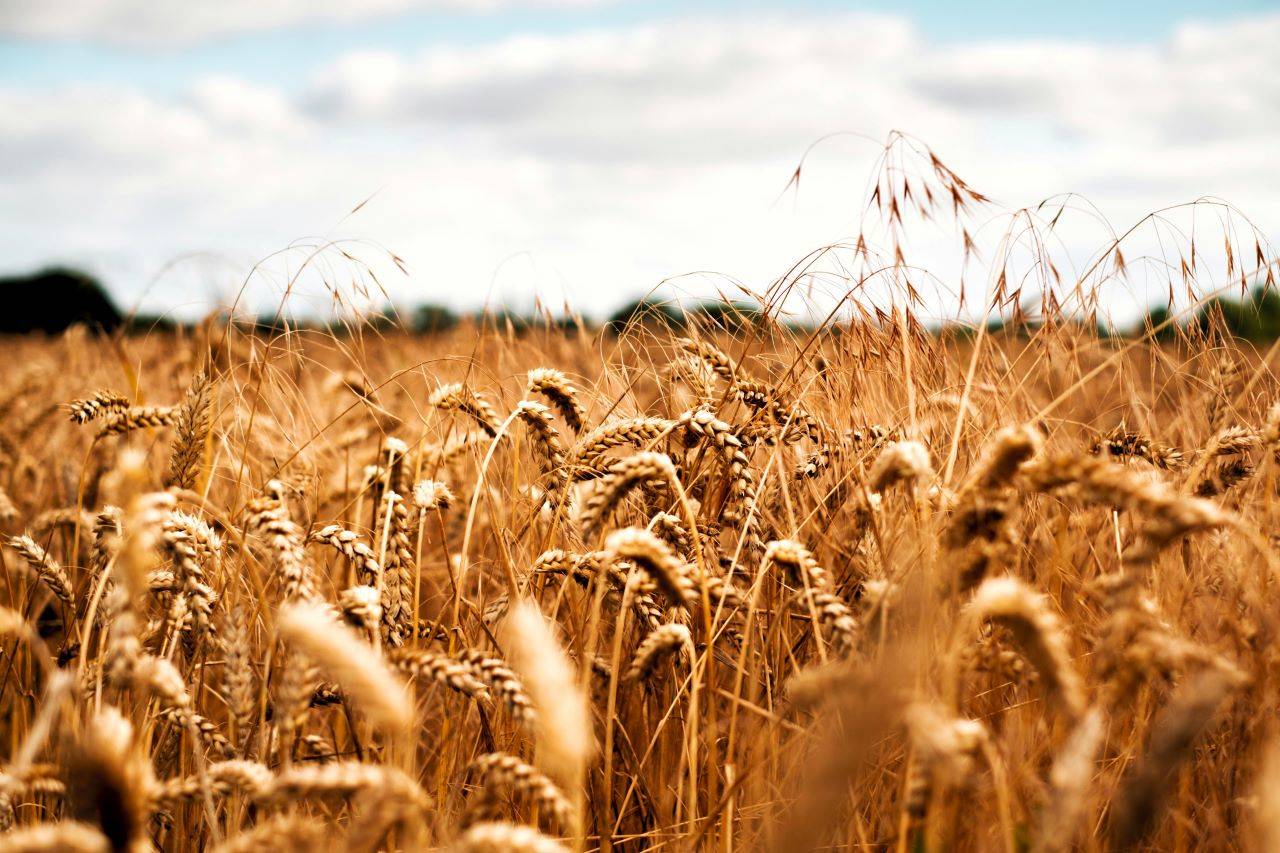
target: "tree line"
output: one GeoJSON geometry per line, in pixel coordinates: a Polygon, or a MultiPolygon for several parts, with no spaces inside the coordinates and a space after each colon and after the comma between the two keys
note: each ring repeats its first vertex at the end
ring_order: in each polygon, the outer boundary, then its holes
{"type": "MultiPolygon", "coordinates": [[[[0,291],[6,295],[9,310],[0,313],[0,334],[58,333],[78,323],[97,331],[135,333],[175,330],[184,324],[164,315],[122,313],[98,278],[70,267],[50,267],[32,273],[0,277],[0,291]]],[[[1100,325],[1098,333],[1105,337],[1149,334],[1158,340],[1170,340],[1182,333],[1218,330],[1247,341],[1262,343],[1280,339],[1280,294],[1259,284],[1238,297],[1218,296],[1207,300],[1187,317],[1173,321],[1173,310],[1164,305],[1153,306],[1135,324],[1124,330],[1100,325]]],[[[535,329],[596,328],[599,324],[574,317],[515,312],[502,308],[468,315],[437,303],[425,303],[403,313],[389,308],[362,318],[357,325],[377,330],[405,329],[421,335],[445,333],[465,322],[489,323],[519,333],[535,329]]],[[[677,330],[692,325],[735,331],[766,322],[759,306],[736,301],[710,300],[682,306],[670,301],[650,297],[630,301],[606,319],[602,325],[618,332],[631,324],[677,330]]],[[[352,329],[352,322],[265,316],[236,323],[265,331],[285,328],[316,328],[341,333],[352,329]]],[[[1036,328],[1030,321],[1014,325],[1000,318],[988,323],[989,333],[1028,334],[1036,328]]],[[[949,323],[933,331],[961,336],[973,333],[972,327],[949,323]]],[[[799,332],[809,327],[802,321],[788,321],[799,332]]]]}

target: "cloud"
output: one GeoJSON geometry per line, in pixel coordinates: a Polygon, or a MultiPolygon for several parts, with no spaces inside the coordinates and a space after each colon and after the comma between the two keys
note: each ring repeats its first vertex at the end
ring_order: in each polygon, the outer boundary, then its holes
{"type": "MultiPolygon", "coordinates": [[[[488,296],[525,301],[533,293],[599,313],[675,274],[716,269],[726,277],[694,276],[680,285],[702,291],[739,280],[758,290],[812,247],[854,237],[879,146],[848,135],[827,140],[808,159],[800,191],[773,203],[809,143],[834,131],[857,131],[878,140],[895,127],[920,136],[973,185],[1014,208],[1066,190],[1084,192],[1117,224],[1167,205],[1211,193],[1235,201],[1263,225],[1280,226],[1280,175],[1271,165],[1280,143],[1280,16],[1181,27],[1163,43],[1125,45],[1064,41],[1009,41],[941,46],[927,42],[907,20],[893,15],[812,15],[771,18],[683,18],[617,29],[510,38],[470,47],[432,48],[416,55],[357,51],[319,70],[299,89],[276,89],[225,76],[203,79],[172,98],[90,85],[49,92],[0,89],[0,222],[0,256],[15,266],[55,258],[95,263],[135,295],[165,260],[190,250],[207,250],[231,259],[216,280],[238,286],[249,264],[301,235],[374,238],[410,262],[411,278],[385,278],[398,297],[473,306],[488,296]]],[[[168,275],[150,295],[155,305],[199,299],[187,277],[168,275]]]]}
{"type": "Polygon", "coordinates": [[[887,65],[922,48],[910,25],[901,18],[863,14],[834,18],[745,20],[704,18],[558,36],[522,36],[471,49],[433,49],[413,58],[384,53],[354,53],[321,72],[306,99],[310,113],[328,120],[389,121],[483,129],[515,146],[553,159],[598,161],[692,159],[702,161],[796,151],[796,141],[838,128],[879,126],[905,106],[901,77],[884,73],[887,65]]]}
{"type": "Polygon", "coordinates": [[[1052,123],[1063,132],[1082,139],[1112,138],[1156,146],[1172,143],[1201,142],[1274,134],[1280,127],[1280,57],[1263,45],[1280,37],[1280,15],[1218,25],[1184,24],[1166,44],[1132,46],[1040,43],[948,49],[925,59],[913,76],[915,87],[942,108],[961,106],[971,110],[1039,117],[1052,123]]]}
{"type": "Polygon", "coordinates": [[[81,40],[127,46],[170,47],[187,45],[221,37],[308,24],[341,24],[420,11],[460,13],[487,13],[518,6],[544,7],[586,4],[594,0],[361,0],[355,3],[344,0],[219,0],[215,2],[182,3],[165,0],[60,0],[56,3],[33,3],[26,0],[0,0],[0,34],[25,38],[81,40]]]}
{"type": "Polygon", "coordinates": [[[684,156],[721,158],[793,148],[797,138],[848,128],[882,130],[891,125],[942,131],[1007,118],[1039,122],[1048,130],[1086,146],[1112,141],[1138,146],[1237,139],[1280,131],[1280,54],[1266,47],[1280,38],[1280,15],[1221,25],[1185,24],[1163,45],[1125,45],[1040,41],[938,47],[925,43],[905,19],[889,16],[854,15],[763,20],[698,19],[560,36],[524,36],[469,49],[432,49],[415,58],[389,53],[353,53],[320,72],[307,98],[307,110],[321,119],[478,126],[549,157],[619,159],[667,156],[669,146],[684,156]]]}

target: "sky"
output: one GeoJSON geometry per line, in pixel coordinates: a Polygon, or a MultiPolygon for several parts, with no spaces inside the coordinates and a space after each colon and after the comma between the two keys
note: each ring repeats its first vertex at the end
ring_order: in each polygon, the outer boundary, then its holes
{"type": "MultiPolygon", "coordinates": [[[[1083,265],[1108,227],[1121,231],[1150,211],[1205,197],[1226,198],[1267,239],[1280,234],[1280,5],[1255,0],[1037,3],[991,2],[625,2],[617,0],[249,0],[182,5],[164,0],[0,1],[0,273],[71,263],[100,275],[124,307],[194,317],[237,298],[261,306],[303,270],[303,310],[326,307],[330,291],[408,306],[429,300],[454,307],[564,305],[598,316],[651,289],[695,295],[760,291],[814,248],[853,240],[865,227],[867,192],[887,133],[900,129],[927,144],[968,183],[996,200],[981,233],[1002,234],[1001,214],[1068,192],[1089,219],[1064,236],[1063,251],[1083,265]],[[804,157],[801,186],[783,189],[804,157]]],[[[927,236],[916,250],[946,278],[957,275],[927,236]]]]}

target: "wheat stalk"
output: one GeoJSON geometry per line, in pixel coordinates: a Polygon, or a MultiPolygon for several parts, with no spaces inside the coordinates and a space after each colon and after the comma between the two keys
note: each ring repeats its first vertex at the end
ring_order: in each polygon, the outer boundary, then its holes
{"type": "Polygon", "coordinates": [[[538,760],[548,773],[575,789],[596,751],[595,738],[587,699],[578,684],[570,662],[546,619],[533,604],[521,602],[512,607],[504,625],[503,635],[506,640],[514,669],[522,676],[538,714],[536,727],[539,747],[538,760]]]}
{"type": "Polygon", "coordinates": [[[1060,620],[1044,597],[1011,576],[987,579],[978,587],[968,607],[976,621],[991,620],[1009,628],[1020,647],[1038,671],[1051,701],[1072,720],[1076,720],[1085,712],[1086,704],[1083,684],[1072,660],[1066,635],[1060,620]]]}
{"type": "Polygon", "coordinates": [[[281,608],[278,619],[278,626],[282,637],[313,660],[347,692],[375,725],[394,731],[406,730],[413,721],[413,709],[406,696],[404,687],[375,652],[347,629],[335,621],[327,608],[318,604],[292,603],[281,608]]]}

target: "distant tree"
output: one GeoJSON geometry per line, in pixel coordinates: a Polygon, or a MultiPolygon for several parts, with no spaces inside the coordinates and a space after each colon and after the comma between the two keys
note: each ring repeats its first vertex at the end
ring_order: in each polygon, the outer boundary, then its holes
{"type": "Polygon", "coordinates": [[[1202,331],[1208,332],[1218,322],[1234,337],[1257,343],[1272,341],[1280,336],[1280,296],[1272,289],[1259,286],[1253,289],[1241,299],[1222,296],[1211,299],[1198,309],[1192,323],[1202,331]]]}
{"type": "Polygon", "coordinates": [[[491,328],[502,334],[522,335],[531,329],[536,321],[534,317],[504,307],[496,309],[491,308],[473,316],[474,321],[483,327],[491,328]]]}
{"type": "Polygon", "coordinates": [[[0,314],[0,333],[22,333],[36,331],[51,333],[60,332],[77,323],[83,323],[94,330],[113,331],[123,322],[121,314],[97,279],[87,273],[70,268],[52,267],[30,274],[0,278],[0,290],[6,301],[6,310],[0,314]]]}
{"type": "MultiPolygon", "coordinates": [[[[329,333],[341,338],[364,333],[384,333],[396,329],[400,321],[393,307],[387,306],[380,310],[361,313],[355,316],[342,316],[332,319],[323,326],[329,333]]],[[[291,319],[289,323],[289,328],[300,328],[297,322],[291,319]]],[[[260,325],[266,318],[259,318],[260,325]]]]}
{"type": "Polygon", "coordinates": [[[631,301],[614,313],[607,322],[608,327],[617,333],[629,325],[639,325],[660,326],[672,329],[683,327],[685,321],[682,313],[666,301],[648,298],[631,301]]]}
{"type": "Polygon", "coordinates": [[[1222,333],[1255,343],[1266,343],[1280,338],[1280,296],[1274,289],[1260,285],[1253,288],[1239,298],[1228,296],[1216,296],[1205,301],[1188,317],[1170,322],[1174,316],[1173,309],[1167,305],[1156,305],[1150,308],[1143,317],[1128,333],[1132,336],[1151,334],[1155,340],[1168,341],[1182,334],[1212,335],[1222,333]]]}
{"type": "MultiPolygon", "coordinates": [[[[937,332],[940,337],[949,340],[961,341],[976,338],[981,327],[979,323],[959,321],[946,321],[938,327],[937,332]]],[[[1019,324],[1013,323],[998,315],[994,315],[988,318],[985,323],[985,334],[992,336],[1024,336],[1028,333],[1029,327],[1026,323],[1019,324]]]]}
{"type": "Polygon", "coordinates": [[[131,335],[155,332],[173,332],[185,327],[168,315],[149,314],[134,314],[126,318],[126,330],[131,335]]]}
{"type": "Polygon", "coordinates": [[[1170,341],[1176,337],[1178,330],[1177,322],[1169,322],[1174,315],[1170,305],[1155,305],[1150,308],[1143,317],[1128,334],[1135,337],[1150,334],[1154,340],[1163,341],[1170,341]]]}
{"type": "Polygon", "coordinates": [[[587,325],[585,321],[579,316],[569,315],[558,315],[550,317],[544,318],[543,325],[549,331],[555,330],[564,333],[568,333],[575,332],[587,325]]]}
{"type": "Polygon", "coordinates": [[[748,327],[760,325],[764,321],[764,316],[759,308],[753,304],[723,300],[713,300],[696,304],[686,311],[687,316],[697,322],[727,331],[734,331],[748,327]]]}
{"type": "Polygon", "coordinates": [[[445,306],[433,303],[426,303],[417,307],[412,314],[411,325],[413,331],[424,334],[434,334],[449,331],[458,325],[460,318],[455,312],[445,306]]]}
{"type": "Polygon", "coordinates": [[[566,334],[578,331],[582,322],[580,317],[569,314],[553,314],[543,311],[534,313],[518,315],[510,312],[506,312],[496,315],[497,321],[505,325],[508,321],[514,329],[521,334],[536,331],[561,334],[566,334]]]}
{"type": "Polygon", "coordinates": [[[235,325],[245,331],[268,337],[287,333],[319,328],[330,328],[313,321],[287,314],[275,313],[263,313],[253,317],[236,318],[235,325]]]}

